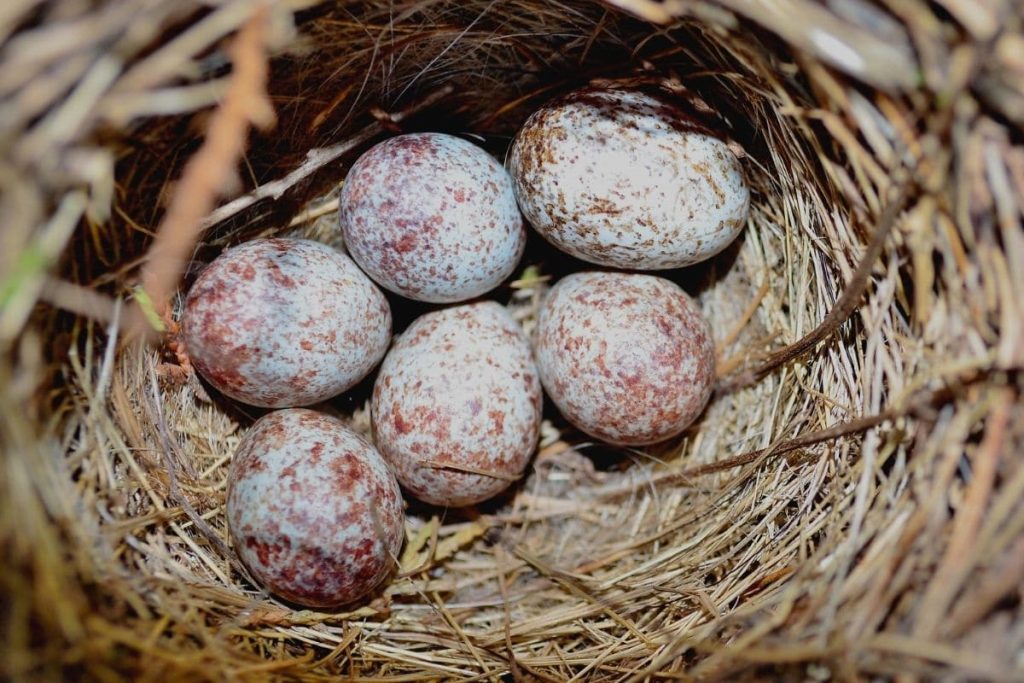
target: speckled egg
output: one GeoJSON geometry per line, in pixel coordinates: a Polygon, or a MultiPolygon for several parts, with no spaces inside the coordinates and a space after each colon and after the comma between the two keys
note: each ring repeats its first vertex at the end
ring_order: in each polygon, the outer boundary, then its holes
{"type": "Polygon", "coordinates": [[[554,286],[541,306],[535,336],[535,349],[538,368],[545,390],[567,420],[583,431],[608,443],[627,445],[651,444],[679,434],[697,418],[710,398],[715,374],[714,348],[709,326],[696,304],[680,287],[665,279],[649,275],[595,272],[582,272],[565,277],[554,286]]]}
{"type": "Polygon", "coordinates": [[[357,160],[345,179],[340,200],[341,224],[349,253],[371,278],[387,289],[411,299],[439,303],[464,301],[493,289],[512,273],[525,247],[525,228],[513,194],[511,179],[503,167],[484,150],[456,136],[434,133],[400,135],[378,144],[357,160]]]}
{"type": "Polygon", "coordinates": [[[541,417],[542,390],[528,342],[507,310],[492,301],[435,311],[419,317],[396,342],[383,363],[373,391],[372,420],[378,448],[393,467],[401,484],[415,497],[435,505],[456,506],[472,504],[494,496],[522,476],[538,440],[541,417]]]}
{"type": "Polygon", "coordinates": [[[653,96],[635,91],[585,89],[571,94],[534,113],[515,137],[509,163],[520,208],[533,227],[560,249],[589,262],[626,269],[652,270],[682,267],[709,258],[724,249],[740,232],[748,215],[749,195],[737,158],[723,141],[710,135],[676,107],[653,96]]]}
{"type": "Polygon", "coordinates": [[[193,365],[216,389],[236,400],[256,406],[277,407],[308,405],[339,395],[368,374],[383,357],[391,336],[391,312],[385,296],[345,254],[318,242],[296,239],[259,239],[227,250],[202,272],[188,294],[181,323],[183,339],[193,365]]]}
{"type": "Polygon", "coordinates": [[[269,591],[289,601],[312,607],[332,607],[356,601],[373,591],[390,573],[404,537],[403,503],[396,478],[373,446],[334,418],[308,409],[288,409],[270,413],[258,420],[244,436],[232,461],[228,484],[227,513],[229,529],[238,554],[256,580],[269,591]]]}

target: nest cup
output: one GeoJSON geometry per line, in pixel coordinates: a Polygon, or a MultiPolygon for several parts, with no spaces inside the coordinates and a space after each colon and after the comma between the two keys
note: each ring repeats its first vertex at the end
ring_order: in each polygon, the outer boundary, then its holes
{"type": "MultiPolygon", "coordinates": [[[[1022,18],[1010,5],[842,3],[647,2],[312,2],[198,4],[133,0],[81,3],[68,0],[12,10],[0,19],[1,108],[0,399],[3,677],[13,679],[257,680],[348,676],[355,680],[780,679],[1006,680],[1024,677],[1024,469],[1020,367],[1024,358],[1024,190],[1022,18]],[[559,94],[593,82],[657,90],[729,141],[754,193],[748,225],[735,245],[703,265],[665,274],[694,295],[714,328],[719,380],[709,408],[681,438],[639,451],[593,444],[548,408],[540,447],[525,480],[491,503],[462,511],[412,504],[393,580],[364,603],[322,613],[282,603],[252,584],[231,548],[223,510],[231,454],[260,411],[226,401],[195,378],[173,333],[181,296],[199,268],[226,247],[258,236],[301,235],[338,245],[336,188],[357,154],[388,134],[428,129],[467,135],[501,158],[528,113],[559,94]]],[[[515,280],[493,293],[529,329],[549,281],[580,266],[534,237],[515,280]]],[[[367,382],[322,408],[368,434],[367,382]]],[[[398,330],[428,307],[393,301],[398,330]]]]}

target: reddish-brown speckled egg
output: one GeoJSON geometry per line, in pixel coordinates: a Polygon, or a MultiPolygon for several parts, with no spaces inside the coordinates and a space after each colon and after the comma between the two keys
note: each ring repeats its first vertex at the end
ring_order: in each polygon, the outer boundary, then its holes
{"type": "Polygon", "coordinates": [[[391,336],[391,312],[386,298],[346,255],[322,243],[297,239],[259,239],[227,250],[204,270],[188,293],[182,318],[182,334],[191,361],[203,377],[222,393],[242,402],[263,407],[307,406],[340,394],[366,376],[383,357],[391,336]]]}
{"type": "Polygon", "coordinates": [[[606,442],[627,445],[651,444],[679,434],[699,416],[710,396],[715,374],[714,348],[709,326],[695,302],[679,287],[666,279],[648,275],[598,272],[580,272],[564,278],[554,286],[541,306],[535,336],[535,353],[543,386],[566,419],[583,431],[606,442]]]}
{"type": "Polygon", "coordinates": [[[373,445],[334,418],[308,409],[288,409],[270,413],[258,420],[244,436],[232,461],[228,484],[227,513],[229,528],[237,552],[256,580],[272,593],[292,602],[314,607],[334,607],[357,600],[372,592],[390,573],[404,537],[403,503],[396,479],[373,445]]]}
{"type": "Polygon", "coordinates": [[[525,247],[525,229],[513,193],[511,180],[502,165],[482,149],[458,137],[436,133],[419,133],[399,136],[380,143],[359,158],[346,177],[340,197],[341,224],[348,251],[364,271],[384,288],[411,299],[440,303],[454,302],[474,298],[494,288],[512,273],[525,247]]]}
{"type": "Polygon", "coordinates": [[[534,113],[516,136],[508,162],[520,208],[533,227],[557,247],[583,260],[617,268],[652,270],[682,267],[714,256],[736,238],[746,221],[750,197],[737,159],[724,142],[708,134],[678,108],[654,96],[636,91],[586,89],[572,93],[534,113]]]}
{"type": "Polygon", "coordinates": [[[538,441],[541,416],[541,387],[527,339],[505,309],[492,301],[444,309],[421,316],[398,339],[384,361],[374,387],[372,402],[372,421],[378,448],[394,469],[401,484],[415,497],[435,505],[454,506],[473,504],[496,495],[521,476],[538,441]]]}

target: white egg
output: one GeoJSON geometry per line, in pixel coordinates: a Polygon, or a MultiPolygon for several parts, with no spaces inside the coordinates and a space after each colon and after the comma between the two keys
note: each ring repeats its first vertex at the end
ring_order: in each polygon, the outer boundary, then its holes
{"type": "Polygon", "coordinates": [[[702,261],[720,252],[739,235],[748,215],[749,195],[738,160],[723,141],[712,136],[675,106],[641,91],[586,89],[572,93],[534,113],[517,135],[508,160],[520,209],[534,228],[557,247],[581,259],[612,267],[646,270],[676,268],[702,261]]]}

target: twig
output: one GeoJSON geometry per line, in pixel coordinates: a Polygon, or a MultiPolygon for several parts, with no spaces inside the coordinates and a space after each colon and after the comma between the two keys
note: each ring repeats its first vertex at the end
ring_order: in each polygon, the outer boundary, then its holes
{"type": "Polygon", "coordinates": [[[759,460],[782,455],[798,449],[861,432],[891,420],[900,418],[932,403],[936,397],[936,393],[928,392],[917,401],[907,406],[889,408],[878,414],[855,419],[824,429],[808,433],[789,440],[781,441],[772,446],[751,451],[715,462],[674,472],[667,472],[638,484],[597,492],[596,497],[606,499],[629,495],[639,486],[664,485],[684,482],[692,478],[715,473],[755,462],[759,460]]]}
{"type": "Polygon", "coordinates": [[[437,461],[423,461],[422,464],[429,468],[449,470],[470,474],[492,478],[504,481],[515,482],[520,480],[519,476],[507,474],[461,464],[446,463],[437,461]]]}
{"type": "Polygon", "coordinates": [[[886,240],[909,196],[912,183],[904,182],[899,188],[896,196],[883,211],[871,240],[857,267],[836,303],[818,326],[800,340],[769,355],[760,365],[742,372],[731,379],[723,379],[716,390],[716,394],[723,395],[754,384],[773,370],[807,354],[819,343],[834,334],[856,310],[862,296],[867,288],[874,265],[881,253],[886,240]]]}
{"type": "MultiPolygon", "coordinates": [[[[241,29],[229,48],[234,70],[223,104],[213,113],[204,143],[186,165],[167,212],[157,230],[157,235],[148,253],[141,277],[142,288],[159,316],[164,314],[203,227],[202,218],[213,209],[217,198],[235,176],[235,168],[244,153],[250,125],[268,129],[275,121],[275,115],[266,91],[269,68],[267,52],[268,12],[267,7],[260,7],[241,29]]],[[[133,325],[136,331],[151,336],[151,328],[141,307],[134,308],[133,325]]]]}
{"type": "Polygon", "coordinates": [[[508,588],[505,567],[507,563],[506,549],[500,544],[495,547],[495,559],[497,579],[502,600],[503,614],[503,629],[504,641],[510,672],[514,683],[519,683],[524,680],[519,668],[511,636],[511,611],[508,600],[508,588]]]}
{"type": "Polygon", "coordinates": [[[102,324],[108,324],[115,318],[116,300],[112,297],[89,288],[54,277],[47,277],[40,292],[40,299],[54,306],[83,317],[89,318],[102,324]]]}
{"type": "Polygon", "coordinates": [[[1019,589],[1024,582],[1024,538],[1021,538],[1003,557],[998,564],[980,575],[978,580],[971,583],[972,589],[961,598],[948,617],[943,619],[939,629],[946,636],[955,638],[960,636],[995,608],[998,603],[1019,589]]]}
{"type": "Polygon", "coordinates": [[[930,638],[940,631],[951,604],[977,561],[977,553],[973,552],[977,535],[997,474],[999,458],[1004,454],[1011,409],[1016,399],[1015,392],[1009,388],[1005,388],[991,415],[982,441],[972,462],[974,472],[963,501],[955,517],[952,532],[942,560],[922,599],[913,635],[923,638],[930,638]]]}
{"type": "MultiPolygon", "coordinates": [[[[387,127],[383,123],[378,121],[367,126],[355,136],[334,145],[308,151],[305,161],[297,168],[284,177],[260,186],[250,192],[227,203],[213,211],[200,222],[200,229],[207,229],[237,214],[264,199],[278,199],[287,191],[323,167],[386,131],[387,127]]],[[[398,123],[420,111],[430,107],[451,94],[454,89],[450,86],[445,86],[399,112],[390,115],[387,120],[392,123],[398,123]]]]}

